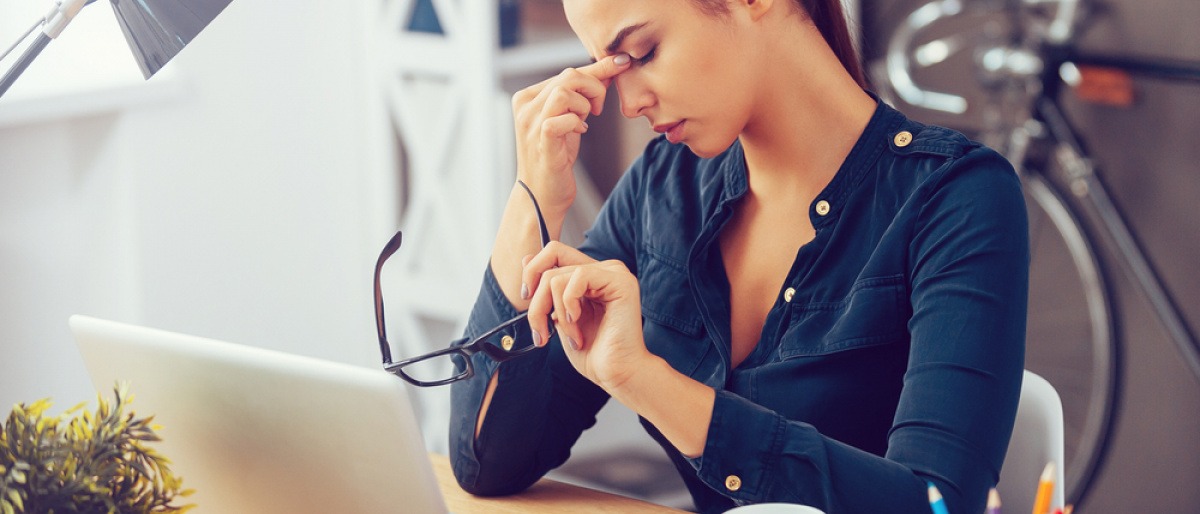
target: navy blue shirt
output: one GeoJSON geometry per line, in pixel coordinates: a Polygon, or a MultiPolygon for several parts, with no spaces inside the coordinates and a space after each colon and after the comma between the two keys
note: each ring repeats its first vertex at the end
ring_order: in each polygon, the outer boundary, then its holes
{"type": "MultiPolygon", "coordinates": [[[[918,124],[882,103],[834,178],[806,211],[817,235],[799,249],[752,353],[737,368],[731,368],[730,295],[717,237],[749,187],[740,143],[711,159],[698,158],[685,147],[656,138],[615,187],[580,250],[599,260],[619,259],[639,278],[647,348],[682,373],[717,390],[705,451],[699,459],[686,459],[644,418],[641,425],[667,450],[701,512],[718,512],[747,503],[788,502],[812,505],[830,513],[929,512],[925,482],[937,485],[952,512],[983,512],[987,490],[996,484],[1014,421],[1022,377],[1028,281],[1028,228],[1019,179],[1003,157],[951,130],[918,124]]],[[[461,486],[474,494],[493,495],[519,492],[562,463],[582,431],[592,425],[608,394],[576,373],[555,340],[547,349],[498,365],[481,353],[474,356],[476,377],[452,385],[451,461],[461,486]],[[499,372],[499,384],[477,440],[473,432],[489,378],[499,372]]],[[[466,332],[476,335],[517,314],[488,269],[466,332]]],[[[529,328],[521,323],[512,336],[529,345],[529,328]]]]}

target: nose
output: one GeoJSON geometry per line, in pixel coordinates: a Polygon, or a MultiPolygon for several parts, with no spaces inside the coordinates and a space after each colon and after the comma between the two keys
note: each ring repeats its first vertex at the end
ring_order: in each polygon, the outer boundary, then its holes
{"type": "Polygon", "coordinates": [[[644,114],[644,110],[654,105],[655,99],[653,94],[641,78],[632,73],[624,73],[614,78],[615,83],[620,101],[622,114],[628,118],[635,118],[644,114]]]}

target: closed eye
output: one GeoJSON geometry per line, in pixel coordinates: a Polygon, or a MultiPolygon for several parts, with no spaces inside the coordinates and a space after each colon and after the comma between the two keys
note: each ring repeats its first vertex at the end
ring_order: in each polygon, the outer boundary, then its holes
{"type": "Polygon", "coordinates": [[[633,58],[634,62],[639,66],[644,65],[650,62],[654,58],[657,49],[657,45],[656,45],[640,58],[633,58]]]}

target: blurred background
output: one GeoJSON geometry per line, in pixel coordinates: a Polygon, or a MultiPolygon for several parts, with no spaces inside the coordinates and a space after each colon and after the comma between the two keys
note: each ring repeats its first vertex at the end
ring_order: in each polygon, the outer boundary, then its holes
{"type": "MultiPolygon", "coordinates": [[[[589,59],[563,20],[560,1],[353,0],[334,4],[299,0],[287,3],[235,0],[194,42],[153,78],[144,82],[105,1],[88,6],[0,101],[0,407],[51,396],[61,409],[95,396],[66,326],[67,316],[80,313],[371,367],[378,365],[371,298],[371,271],[378,251],[396,229],[405,230],[405,246],[384,271],[390,330],[400,355],[440,347],[458,335],[477,291],[503,202],[514,178],[509,97],[514,91],[589,59]]],[[[1200,88],[1144,81],[1133,108],[1101,107],[1066,101],[1114,195],[1194,327],[1200,316],[1200,217],[1193,208],[1200,191],[1196,163],[1200,161],[1200,88]]],[[[1124,362],[1111,441],[1083,507],[1086,513],[1195,512],[1199,503],[1200,381],[1189,374],[1144,301],[1120,271],[1114,269],[1124,362]]],[[[556,477],[680,507],[689,503],[673,469],[625,409],[613,402],[556,477]]],[[[1200,61],[1200,39],[1193,37],[1200,4],[1191,0],[1103,0],[1081,44],[1097,50],[1200,61]]],[[[584,187],[563,239],[576,242],[614,183],[652,135],[644,121],[620,118],[614,98],[591,127],[577,174],[584,187]]],[[[865,0],[849,3],[867,60],[879,58],[891,29],[922,1],[865,0]]],[[[0,0],[0,46],[11,43],[50,5],[25,0],[0,0]]],[[[445,449],[445,389],[415,391],[429,448],[445,449]]],[[[916,119],[969,129],[979,121],[897,106],[916,119]]],[[[951,73],[935,79],[970,89],[972,78],[951,73]]]]}

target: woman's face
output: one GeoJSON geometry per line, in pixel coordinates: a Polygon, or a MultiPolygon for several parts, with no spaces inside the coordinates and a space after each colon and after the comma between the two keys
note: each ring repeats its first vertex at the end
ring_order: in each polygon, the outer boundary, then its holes
{"type": "Polygon", "coordinates": [[[751,51],[752,33],[746,30],[748,17],[733,6],[730,15],[709,15],[696,8],[690,0],[563,0],[568,21],[592,57],[598,59],[624,52],[632,57],[632,65],[615,79],[623,114],[629,118],[644,116],[657,132],[665,132],[672,142],[683,142],[700,157],[714,156],[725,150],[740,134],[750,118],[758,68],[751,51]]]}

